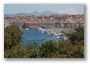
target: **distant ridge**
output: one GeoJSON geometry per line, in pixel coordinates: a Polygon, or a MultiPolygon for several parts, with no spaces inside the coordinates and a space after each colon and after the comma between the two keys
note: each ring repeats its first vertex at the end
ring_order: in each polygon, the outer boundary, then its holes
{"type": "Polygon", "coordinates": [[[31,13],[23,13],[11,14],[4,14],[4,16],[23,16],[21,15],[26,16],[31,16],[32,15],[37,16],[44,15],[49,16],[53,14],[66,15],[68,14],[55,13],[57,12],[46,11],[40,12],[35,11],[31,13]]]}

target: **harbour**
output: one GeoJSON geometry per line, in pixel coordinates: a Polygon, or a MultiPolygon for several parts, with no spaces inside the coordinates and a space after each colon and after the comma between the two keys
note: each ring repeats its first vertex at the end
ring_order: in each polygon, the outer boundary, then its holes
{"type": "Polygon", "coordinates": [[[41,43],[45,42],[49,40],[52,40],[56,42],[56,41],[61,40],[63,39],[59,37],[58,39],[56,36],[52,36],[51,34],[43,33],[39,30],[37,29],[33,29],[27,30],[25,29],[21,31],[23,31],[23,38],[25,38],[23,42],[22,43],[23,45],[27,45],[33,42],[38,42],[36,43],[43,44],[41,43]]]}
{"type": "MultiPolygon", "coordinates": [[[[14,3],[9,4],[5,3],[4,6],[4,15],[3,13],[4,19],[4,54],[4,58],[83,58],[85,57],[84,50],[85,41],[84,34],[85,30],[84,25],[86,21],[85,20],[85,4],[50,4],[12,4],[14,3]]],[[[3,22],[2,20],[1,22],[3,22]]]]}

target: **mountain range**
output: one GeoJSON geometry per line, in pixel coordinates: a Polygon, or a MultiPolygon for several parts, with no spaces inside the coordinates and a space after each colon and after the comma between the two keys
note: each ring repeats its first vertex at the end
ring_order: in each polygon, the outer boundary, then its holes
{"type": "Polygon", "coordinates": [[[4,16],[23,16],[21,15],[25,16],[29,16],[33,15],[37,16],[44,15],[49,16],[53,14],[57,14],[64,15],[68,15],[66,14],[62,14],[54,12],[48,11],[46,11],[40,12],[35,11],[31,13],[23,13],[11,14],[4,14],[4,16]]]}

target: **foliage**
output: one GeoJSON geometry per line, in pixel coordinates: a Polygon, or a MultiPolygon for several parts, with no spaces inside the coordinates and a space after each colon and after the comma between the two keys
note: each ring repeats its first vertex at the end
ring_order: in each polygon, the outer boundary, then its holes
{"type": "Polygon", "coordinates": [[[5,29],[4,32],[4,48],[7,49],[11,49],[11,47],[16,45],[22,41],[22,33],[19,28],[18,26],[11,25],[4,28],[5,29]]]}
{"type": "Polygon", "coordinates": [[[4,57],[7,58],[28,58],[29,57],[28,53],[29,55],[29,51],[28,48],[22,45],[23,44],[19,44],[15,46],[14,46],[10,49],[4,51],[4,57]]]}
{"type": "Polygon", "coordinates": [[[4,40],[5,38],[4,42],[5,40],[4,45],[4,57],[7,58],[84,58],[84,46],[83,42],[84,38],[84,32],[83,27],[75,28],[75,31],[73,32],[71,32],[67,34],[69,37],[71,41],[71,44],[70,41],[61,41],[55,42],[51,40],[44,42],[40,45],[39,46],[37,42],[31,43],[27,46],[23,46],[21,43],[22,38],[21,35],[22,37],[22,32],[20,30],[17,26],[11,26],[13,25],[6,27],[5,28],[5,29],[4,40]],[[77,43],[74,43],[75,40],[77,43]],[[75,44],[72,44],[73,43],[75,44]]]}
{"type": "Polygon", "coordinates": [[[34,49],[39,47],[39,44],[36,42],[30,42],[30,44],[26,46],[30,49],[34,49]]]}
{"type": "Polygon", "coordinates": [[[13,46],[11,50],[5,50],[4,56],[6,57],[4,58],[84,58],[84,46],[82,42],[78,42],[74,44],[74,45],[68,42],[64,41],[54,42],[50,40],[51,41],[48,41],[41,44],[43,45],[33,48],[29,48],[29,45],[28,47],[22,46],[24,45],[19,44],[15,46],[13,46]]]}
{"type": "Polygon", "coordinates": [[[69,40],[75,43],[75,42],[79,42],[84,40],[84,27],[82,26],[80,26],[76,28],[75,27],[74,31],[70,31],[69,33],[65,33],[69,38],[69,40]]]}
{"type": "Polygon", "coordinates": [[[55,51],[59,49],[57,47],[55,43],[56,42],[54,42],[51,40],[43,43],[42,42],[42,47],[41,45],[40,50],[41,54],[40,52],[42,58],[43,57],[48,57],[48,55],[52,54],[50,53],[54,53],[57,52],[55,51]]]}

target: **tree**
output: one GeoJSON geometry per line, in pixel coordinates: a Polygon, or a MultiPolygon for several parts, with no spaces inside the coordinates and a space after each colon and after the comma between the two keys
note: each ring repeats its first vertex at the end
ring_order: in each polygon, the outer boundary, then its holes
{"type": "Polygon", "coordinates": [[[73,32],[72,30],[71,32],[65,34],[70,38],[68,39],[73,42],[79,41],[77,42],[84,41],[84,27],[82,26],[78,26],[80,27],[75,28],[73,32]]]}
{"type": "Polygon", "coordinates": [[[16,45],[22,41],[22,33],[18,26],[12,25],[5,27],[4,30],[5,28],[4,33],[4,49],[11,49],[11,47],[16,45]]]}

